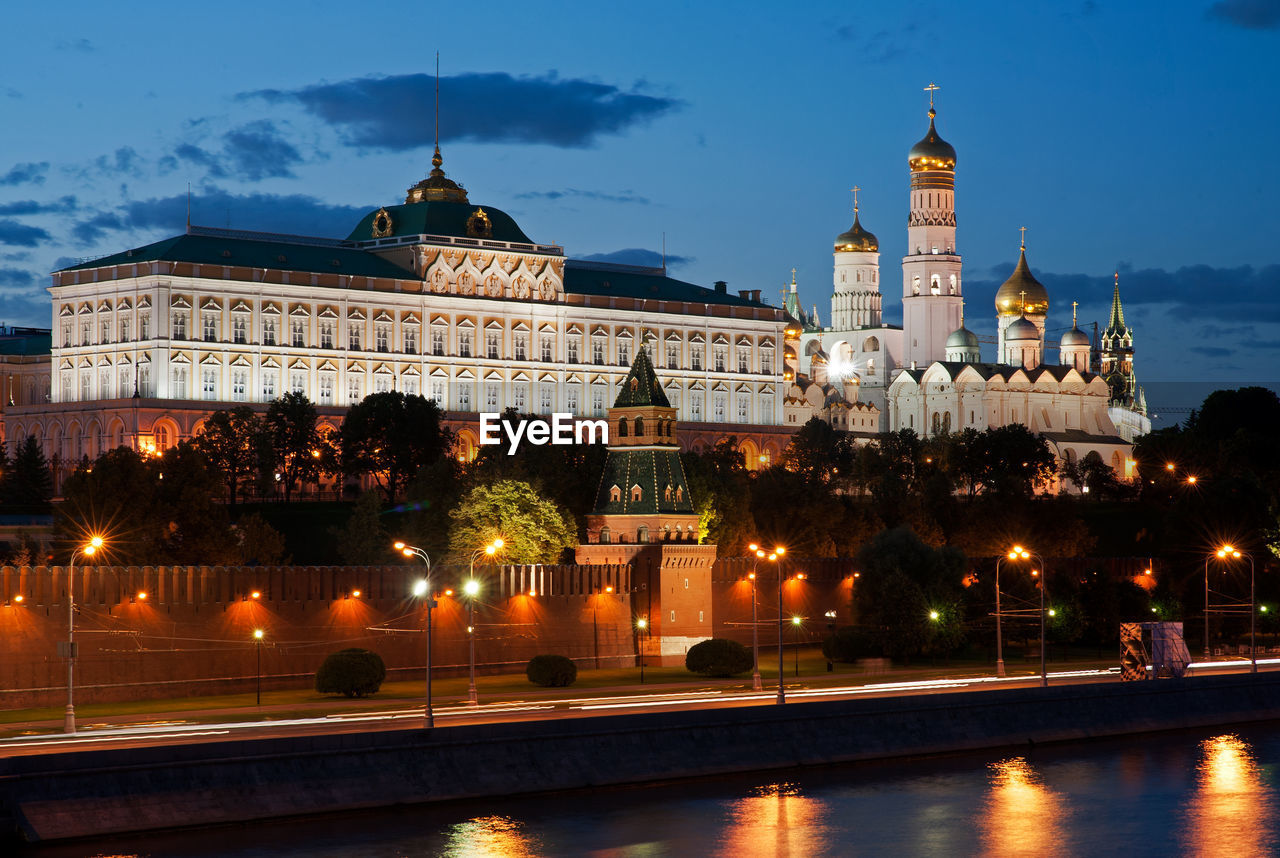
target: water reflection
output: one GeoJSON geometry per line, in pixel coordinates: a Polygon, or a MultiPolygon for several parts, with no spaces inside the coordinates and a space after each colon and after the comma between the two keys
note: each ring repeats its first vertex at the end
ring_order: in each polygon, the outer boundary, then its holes
{"type": "Polygon", "coordinates": [[[475,818],[452,826],[447,836],[446,847],[443,854],[460,858],[530,858],[544,853],[537,839],[524,831],[524,824],[510,817],[497,815],[475,818]]]}
{"type": "Polygon", "coordinates": [[[776,783],[756,788],[751,795],[733,802],[728,809],[730,818],[720,841],[718,854],[728,856],[812,856],[825,841],[822,825],[826,805],[819,800],[803,795],[799,786],[792,783],[776,783]]]}
{"type": "Polygon", "coordinates": [[[1226,734],[1200,742],[1202,759],[1197,768],[1197,789],[1189,808],[1188,837],[1191,854],[1224,858],[1228,856],[1253,856],[1270,854],[1275,838],[1269,820],[1273,798],[1272,791],[1262,778],[1251,746],[1236,735],[1226,734]]]}
{"type": "Polygon", "coordinates": [[[1068,814],[1062,796],[1044,785],[1037,774],[1022,756],[996,762],[990,766],[990,792],[979,822],[985,854],[993,856],[1035,856],[1042,858],[1068,854],[1064,822],[1068,814]]]}

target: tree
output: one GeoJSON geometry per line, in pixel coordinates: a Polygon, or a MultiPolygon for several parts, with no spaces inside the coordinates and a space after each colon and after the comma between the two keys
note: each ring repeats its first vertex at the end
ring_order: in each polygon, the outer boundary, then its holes
{"type": "Polygon", "coordinates": [[[263,566],[278,565],[285,562],[285,548],[283,536],[273,528],[258,514],[254,513],[241,518],[231,527],[234,544],[230,548],[230,564],[240,566],[263,566]]]}
{"type": "Polygon", "coordinates": [[[385,661],[376,653],[362,648],[349,648],[329,655],[316,673],[316,691],[323,694],[342,694],[349,698],[362,698],[376,693],[386,676],[385,661]]]}
{"type": "Polygon", "coordinates": [[[849,477],[852,460],[848,433],[836,431],[830,424],[818,417],[813,417],[794,435],[781,457],[780,464],[788,470],[796,473],[812,484],[823,484],[849,477]]]}
{"type": "Polygon", "coordinates": [[[51,470],[38,441],[34,435],[29,435],[18,444],[12,459],[5,460],[0,456],[5,471],[0,479],[0,504],[13,511],[43,512],[48,510],[53,491],[51,470]]]}
{"type": "Polygon", "coordinates": [[[739,642],[723,638],[712,638],[700,642],[691,647],[686,654],[686,668],[691,672],[713,677],[730,677],[744,672],[752,668],[754,663],[752,652],[739,642]]]}
{"type": "Polygon", "coordinates": [[[193,442],[220,476],[226,486],[229,505],[234,507],[241,487],[253,479],[259,472],[264,446],[267,441],[264,421],[247,406],[240,406],[230,411],[220,409],[211,415],[193,442]]]}
{"type": "Polygon", "coordinates": [[[270,403],[265,420],[270,455],[269,462],[273,474],[279,474],[279,483],[283,485],[286,504],[290,501],[293,484],[318,478],[320,464],[316,409],[303,393],[291,391],[270,403]]]}
{"type": "Polygon", "coordinates": [[[543,654],[532,657],[526,666],[526,675],[530,682],[536,685],[544,687],[566,687],[572,685],[577,679],[577,668],[573,661],[566,656],[555,654],[543,654]]]}
{"type": "Polygon", "coordinates": [[[699,515],[699,538],[716,544],[719,556],[739,556],[752,539],[757,538],[755,522],[751,514],[752,479],[745,467],[745,458],[737,448],[736,438],[722,439],[712,450],[681,453],[681,460],[695,508],[699,515]]]}
{"type": "Polygon", "coordinates": [[[1019,423],[986,429],[978,442],[978,454],[982,460],[981,470],[983,487],[988,491],[1008,497],[1030,497],[1034,491],[1047,485],[1057,472],[1057,463],[1046,441],[1019,423]]]}
{"type": "Polygon", "coordinates": [[[375,489],[361,494],[345,527],[333,532],[338,539],[338,551],[346,565],[372,565],[387,562],[391,549],[391,541],[382,522],[380,495],[375,489]]]}
{"type": "Polygon", "coordinates": [[[420,396],[393,391],[370,395],[349,410],[341,428],[342,464],[349,475],[370,474],[385,493],[388,502],[394,503],[402,488],[423,467],[431,464],[448,453],[452,445],[452,435],[441,425],[441,413],[435,402],[420,396]]]}
{"type": "Polygon", "coordinates": [[[504,480],[488,485],[479,485],[470,490],[450,514],[453,526],[450,542],[450,553],[454,562],[467,563],[474,551],[498,537],[504,541],[501,559],[514,564],[557,563],[564,551],[576,545],[575,530],[571,519],[554,504],[541,496],[526,482],[504,480]]]}

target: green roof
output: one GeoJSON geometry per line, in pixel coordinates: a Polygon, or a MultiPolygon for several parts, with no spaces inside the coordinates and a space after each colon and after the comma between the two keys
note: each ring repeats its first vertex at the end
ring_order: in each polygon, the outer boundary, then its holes
{"type": "Polygon", "coordinates": [[[564,288],[567,293],[602,296],[612,296],[694,303],[717,304],[750,307],[767,307],[768,305],[665,276],[661,270],[569,259],[565,265],[564,288]]]}
{"type": "Polygon", "coordinates": [[[431,200],[385,207],[369,213],[359,222],[348,237],[348,241],[370,241],[374,239],[374,221],[378,213],[385,210],[391,221],[390,234],[376,237],[398,237],[424,234],[468,238],[482,238],[505,242],[533,243],[509,215],[495,208],[448,200],[431,200]],[[483,236],[469,233],[467,226],[473,214],[482,209],[488,217],[492,228],[491,235],[483,236]]]}
{"type": "Polygon", "coordinates": [[[0,333],[0,354],[7,355],[51,355],[51,332],[42,330],[36,332],[6,333],[0,333]]]}
{"type": "Polygon", "coordinates": [[[399,279],[419,279],[414,273],[367,251],[339,246],[334,242],[282,236],[277,238],[265,236],[249,238],[242,234],[212,230],[199,230],[62,269],[67,271],[154,261],[184,262],[193,264],[259,268],[399,279]]]}
{"type": "Polygon", "coordinates": [[[648,356],[646,347],[640,346],[627,377],[622,384],[614,407],[654,406],[668,408],[672,407],[656,377],[656,373],[648,356]]]}
{"type": "Polygon", "coordinates": [[[600,515],[653,515],[661,513],[678,514],[695,514],[677,448],[659,449],[650,448],[630,449],[622,448],[609,450],[599,486],[593,514],[600,515]],[[640,500],[632,501],[632,487],[638,485],[641,491],[640,500]],[[614,485],[619,488],[619,501],[610,500],[614,485]],[[671,499],[667,500],[666,490],[671,489],[671,499]]]}

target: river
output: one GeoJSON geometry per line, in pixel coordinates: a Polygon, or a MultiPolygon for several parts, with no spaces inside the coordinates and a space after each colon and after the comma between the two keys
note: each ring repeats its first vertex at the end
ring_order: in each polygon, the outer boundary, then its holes
{"type": "Polygon", "coordinates": [[[946,757],[839,766],[536,797],[452,803],[41,848],[29,853],[40,858],[262,858],[297,855],[312,858],[398,858],[402,856],[734,856],[1091,856],[1192,855],[1224,858],[1280,854],[1280,723],[946,757]]]}

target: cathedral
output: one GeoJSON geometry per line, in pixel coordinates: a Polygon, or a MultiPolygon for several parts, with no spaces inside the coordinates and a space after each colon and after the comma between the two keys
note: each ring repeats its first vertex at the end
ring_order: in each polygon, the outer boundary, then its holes
{"type": "Polygon", "coordinates": [[[1071,462],[1095,452],[1124,479],[1133,477],[1132,440],[1150,429],[1144,396],[1133,372],[1133,331],[1124,322],[1117,274],[1110,323],[1101,336],[1080,329],[1073,306],[1072,325],[1053,346],[1046,341],[1051,296],[1030,269],[1024,237],[1016,267],[994,295],[997,326],[993,359],[983,361],[983,341],[966,327],[961,258],[956,240],[955,183],[957,152],[937,131],[931,84],[928,132],[908,151],[909,205],[906,254],[902,259],[902,327],[883,323],[878,238],[863,226],[855,187],[853,226],[835,238],[830,326],[819,326],[816,313],[800,314],[794,279],[785,307],[794,320],[787,330],[784,421],[799,425],[816,415],[869,441],[877,432],[911,429],[925,438],[970,428],[981,430],[1017,423],[1044,437],[1059,460],[1071,462]],[[1056,344],[1057,362],[1047,354],[1056,344]]]}

